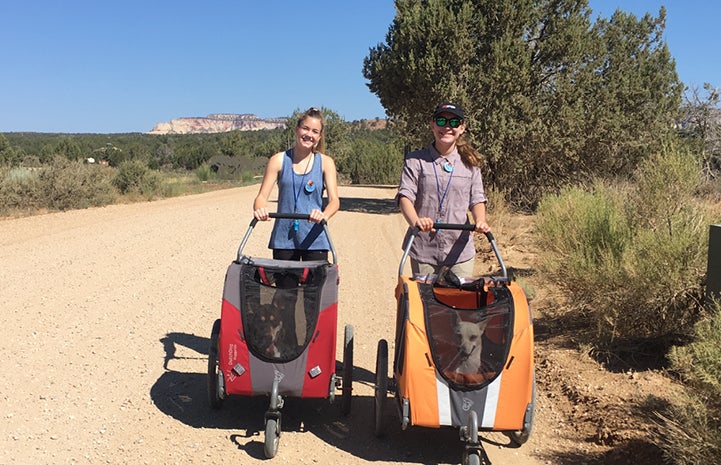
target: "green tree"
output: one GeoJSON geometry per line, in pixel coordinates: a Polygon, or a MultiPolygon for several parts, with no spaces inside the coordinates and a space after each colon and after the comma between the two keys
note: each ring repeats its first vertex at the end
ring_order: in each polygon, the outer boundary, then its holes
{"type": "Polygon", "coordinates": [[[17,164],[18,160],[16,156],[16,152],[10,144],[4,134],[0,133],[0,166],[5,165],[11,166],[17,164]]]}
{"type": "Polygon", "coordinates": [[[202,144],[195,146],[187,145],[178,149],[177,151],[177,157],[176,164],[186,169],[191,170],[196,169],[211,158],[212,156],[216,154],[216,150],[208,144],[202,144]]]}
{"type": "Polygon", "coordinates": [[[599,55],[590,60],[593,72],[587,91],[595,100],[583,99],[587,103],[594,103],[585,114],[584,133],[589,134],[582,151],[588,155],[585,159],[593,171],[605,175],[612,173],[628,173],[634,170],[638,162],[661,149],[671,136],[678,117],[684,85],[678,80],[674,61],[662,37],[665,27],[665,8],[662,7],[657,18],[647,14],[638,20],[634,15],[616,11],[609,20],[601,19],[594,25],[592,32],[594,40],[599,44],[599,55]]]}
{"type": "Polygon", "coordinates": [[[125,160],[126,155],[123,151],[112,143],[108,142],[103,145],[103,146],[93,149],[93,155],[96,161],[107,161],[109,165],[117,167],[121,162],[125,160]]]}
{"type": "Polygon", "coordinates": [[[286,148],[284,137],[283,135],[285,129],[272,129],[274,130],[262,131],[257,131],[265,136],[253,146],[253,156],[265,158],[271,154],[276,153],[286,148]]]}
{"type": "Polygon", "coordinates": [[[174,144],[162,144],[156,148],[151,159],[150,160],[146,160],[139,157],[131,157],[131,160],[138,159],[148,163],[148,167],[152,165],[152,169],[156,169],[162,166],[167,165],[172,165],[176,158],[176,156],[174,148],[174,144]]]}
{"type": "Polygon", "coordinates": [[[345,158],[338,163],[338,171],[354,184],[397,184],[400,178],[403,164],[403,152],[401,143],[385,143],[369,137],[353,138],[352,145],[353,156],[345,158]]]}
{"type": "Polygon", "coordinates": [[[74,161],[80,160],[83,156],[82,150],[79,144],[75,140],[68,136],[62,136],[58,142],[53,148],[53,154],[62,156],[69,160],[74,161]]]}
{"type": "MultiPolygon", "coordinates": [[[[351,153],[350,130],[350,123],[346,122],[338,113],[322,106],[320,110],[323,116],[324,124],[325,153],[333,157],[337,163],[342,163],[343,159],[351,153]]],[[[298,120],[305,111],[297,108],[288,119],[288,122],[283,134],[287,148],[293,146],[295,139],[295,128],[298,120]]]]}
{"type": "Polygon", "coordinates": [[[661,39],[665,24],[665,9],[661,8],[658,19],[646,14],[642,19],[617,11],[610,19],[591,24],[587,1],[517,0],[396,0],[396,16],[384,42],[371,49],[364,61],[363,73],[372,92],[376,94],[410,148],[429,143],[428,119],[434,103],[451,100],[465,106],[471,142],[485,154],[484,176],[490,186],[506,192],[518,203],[533,207],[545,191],[556,191],[569,182],[578,182],[598,175],[629,174],[639,159],[653,152],[670,132],[682,89],[667,47],[661,39]]]}
{"type": "Polygon", "coordinates": [[[231,156],[248,156],[251,151],[251,145],[246,137],[244,137],[243,132],[236,130],[224,134],[220,143],[220,151],[222,155],[231,156]]]}

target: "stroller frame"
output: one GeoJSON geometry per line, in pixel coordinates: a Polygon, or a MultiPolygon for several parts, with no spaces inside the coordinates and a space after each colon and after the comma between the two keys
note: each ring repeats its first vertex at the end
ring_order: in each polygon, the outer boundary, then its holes
{"type": "MultiPolygon", "coordinates": [[[[415,426],[436,428],[449,426],[458,428],[460,439],[464,442],[463,464],[491,464],[478,437],[480,431],[502,431],[518,446],[528,441],[533,423],[536,387],[533,360],[533,329],[531,312],[525,295],[519,285],[508,278],[507,271],[492,234],[485,233],[501,268],[501,276],[487,276],[471,281],[459,280],[455,275],[443,273],[438,276],[404,276],[403,271],[413,240],[420,231],[417,227],[412,229],[398,268],[396,328],[392,378],[388,377],[388,341],[378,340],[375,380],[374,413],[374,434],[380,437],[385,433],[383,421],[388,392],[393,393],[402,430],[415,426]],[[454,352],[444,332],[452,333],[451,322],[457,313],[476,321],[484,321],[482,367],[477,374],[459,374],[444,353],[454,352]]],[[[433,228],[473,231],[475,225],[435,223],[433,228]]]]}
{"type": "MultiPolygon", "coordinates": [[[[279,443],[284,396],[307,398],[327,398],[332,404],[336,397],[336,389],[341,391],[341,412],[345,415],[351,411],[353,367],[353,326],[345,325],[342,365],[336,363],[336,344],[338,268],[336,252],[325,220],[321,224],[330,244],[332,263],[325,261],[292,261],[250,257],[242,252],[258,220],[254,218],[240,244],[236,259],[230,264],[226,273],[220,318],[214,322],[211,332],[208,362],[207,391],[210,406],[218,410],[228,396],[269,396],[269,406],[264,416],[265,439],[264,444],[265,457],[271,458],[276,455],[279,443]],[[273,307],[283,323],[293,327],[292,336],[284,338],[288,350],[282,354],[269,349],[275,347],[275,340],[257,328],[267,321],[261,319],[261,308],[273,307]],[[304,336],[297,336],[294,323],[301,313],[305,319],[304,336]],[[288,322],[288,311],[292,312],[293,323],[288,322]],[[288,287],[287,277],[297,280],[288,287]],[[264,352],[264,344],[270,348],[264,352]],[[281,286],[281,280],[287,281],[281,286]]],[[[310,215],[290,213],[269,213],[271,218],[281,219],[310,220],[310,215]]]]}

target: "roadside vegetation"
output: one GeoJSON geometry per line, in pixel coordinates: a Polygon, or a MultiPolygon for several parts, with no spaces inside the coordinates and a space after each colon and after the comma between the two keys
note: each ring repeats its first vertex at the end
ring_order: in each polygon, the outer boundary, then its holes
{"type": "MultiPolygon", "coordinates": [[[[429,144],[428,115],[435,103],[452,100],[464,106],[468,117],[470,142],[485,154],[484,178],[495,205],[536,215],[537,235],[544,268],[537,270],[565,297],[549,316],[574,332],[578,347],[607,365],[633,370],[660,368],[686,387],[684,396],[657,413],[665,462],[674,464],[721,463],[721,311],[704,300],[709,225],[721,221],[721,114],[718,89],[708,84],[703,89],[687,88],[678,79],[673,59],[663,38],[666,11],[638,18],[622,11],[593,22],[587,2],[396,0],[397,13],[384,42],[371,49],[363,64],[363,76],[386,110],[390,125],[379,130],[364,122],[348,122],[326,107],[326,152],[335,158],[342,183],[395,185],[398,181],[404,152],[429,144]]],[[[144,200],[251,183],[262,174],[268,155],[287,148],[293,139],[292,127],[267,131],[182,135],[0,133],[0,216],[96,206],[135,199],[144,200]]],[[[301,109],[288,116],[294,123],[301,109]]]]}
{"type": "MultiPolygon", "coordinates": [[[[235,131],[231,133],[171,135],[123,134],[68,134],[14,133],[0,134],[0,216],[16,216],[41,211],[61,211],[138,200],[150,200],[254,183],[263,173],[267,158],[272,154],[287,148],[294,137],[292,128],[262,131],[235,131]]],[[[394,184],[399,179],[402,162],[402,145],[389,129],[372,129],[368,122],[346,122],[330,109],[323,109],[326,116],[327,152],[335,158],[342,182],[394,184]]],[[[297,110],[290,117],[293,122],[302,112],[297,110]]]]}

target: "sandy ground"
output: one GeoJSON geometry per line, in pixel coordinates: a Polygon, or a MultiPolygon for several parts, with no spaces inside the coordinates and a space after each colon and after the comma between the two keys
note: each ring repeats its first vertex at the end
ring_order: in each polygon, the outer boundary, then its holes
{"type": "MultiPolygon", "coordinates": [[[[0,221],[0,357],[2,361],[0,443],[0,464],[212,464],[263,462],[263,414],[268,405],[265,398],[230,398],[219,411],[209,409],[206,393],[207,359],[210,329],[219,315],[224,275],[251,220],[250,205],[258,187],[254,186],[146,203],[113,206],[0,221]]],[[[327,400],[288,399],[283,410],[283,430],[276,462],[334,464],[419,464],[460,463],[462,446],[457,430],[413,428],[402,432],[394,411],[387,417],[389,434],[381,440],[372,435],[373,379],[378,338],[393,339],[395,302],[393,294],[405,225],[393,202],[394,188],[341,187],[342,209],[329,224],[338,253],[341,278],[339,295],[339,348],[342,344],[344,324],[353,324],[355,334],[354,393],[351,415],[344,417],[327,400]]],[[[508,438],[498,433],[483,433],[485,449],[494,465],[525,465],[559,463],[552,460],[554,420],[544,417],[541,404],[530,441],[521,448],[510,447],[508,438]]],[[[268,257],[266,246],[271,223],[258,224],[244,252],[268,257]]]]}

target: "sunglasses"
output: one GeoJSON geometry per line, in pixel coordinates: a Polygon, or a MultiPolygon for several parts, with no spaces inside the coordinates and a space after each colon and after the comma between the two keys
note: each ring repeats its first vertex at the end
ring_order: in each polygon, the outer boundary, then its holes
{"type": "Polygon", "coordinates": [[[436,125],[440,127],[445,127],[447,123],[451,128],[455,128],[459,127],[462,122],[462,118],[456,118],[458,117],[448,118],[440,116],[436,117],[434,121],[436,125]]]}

